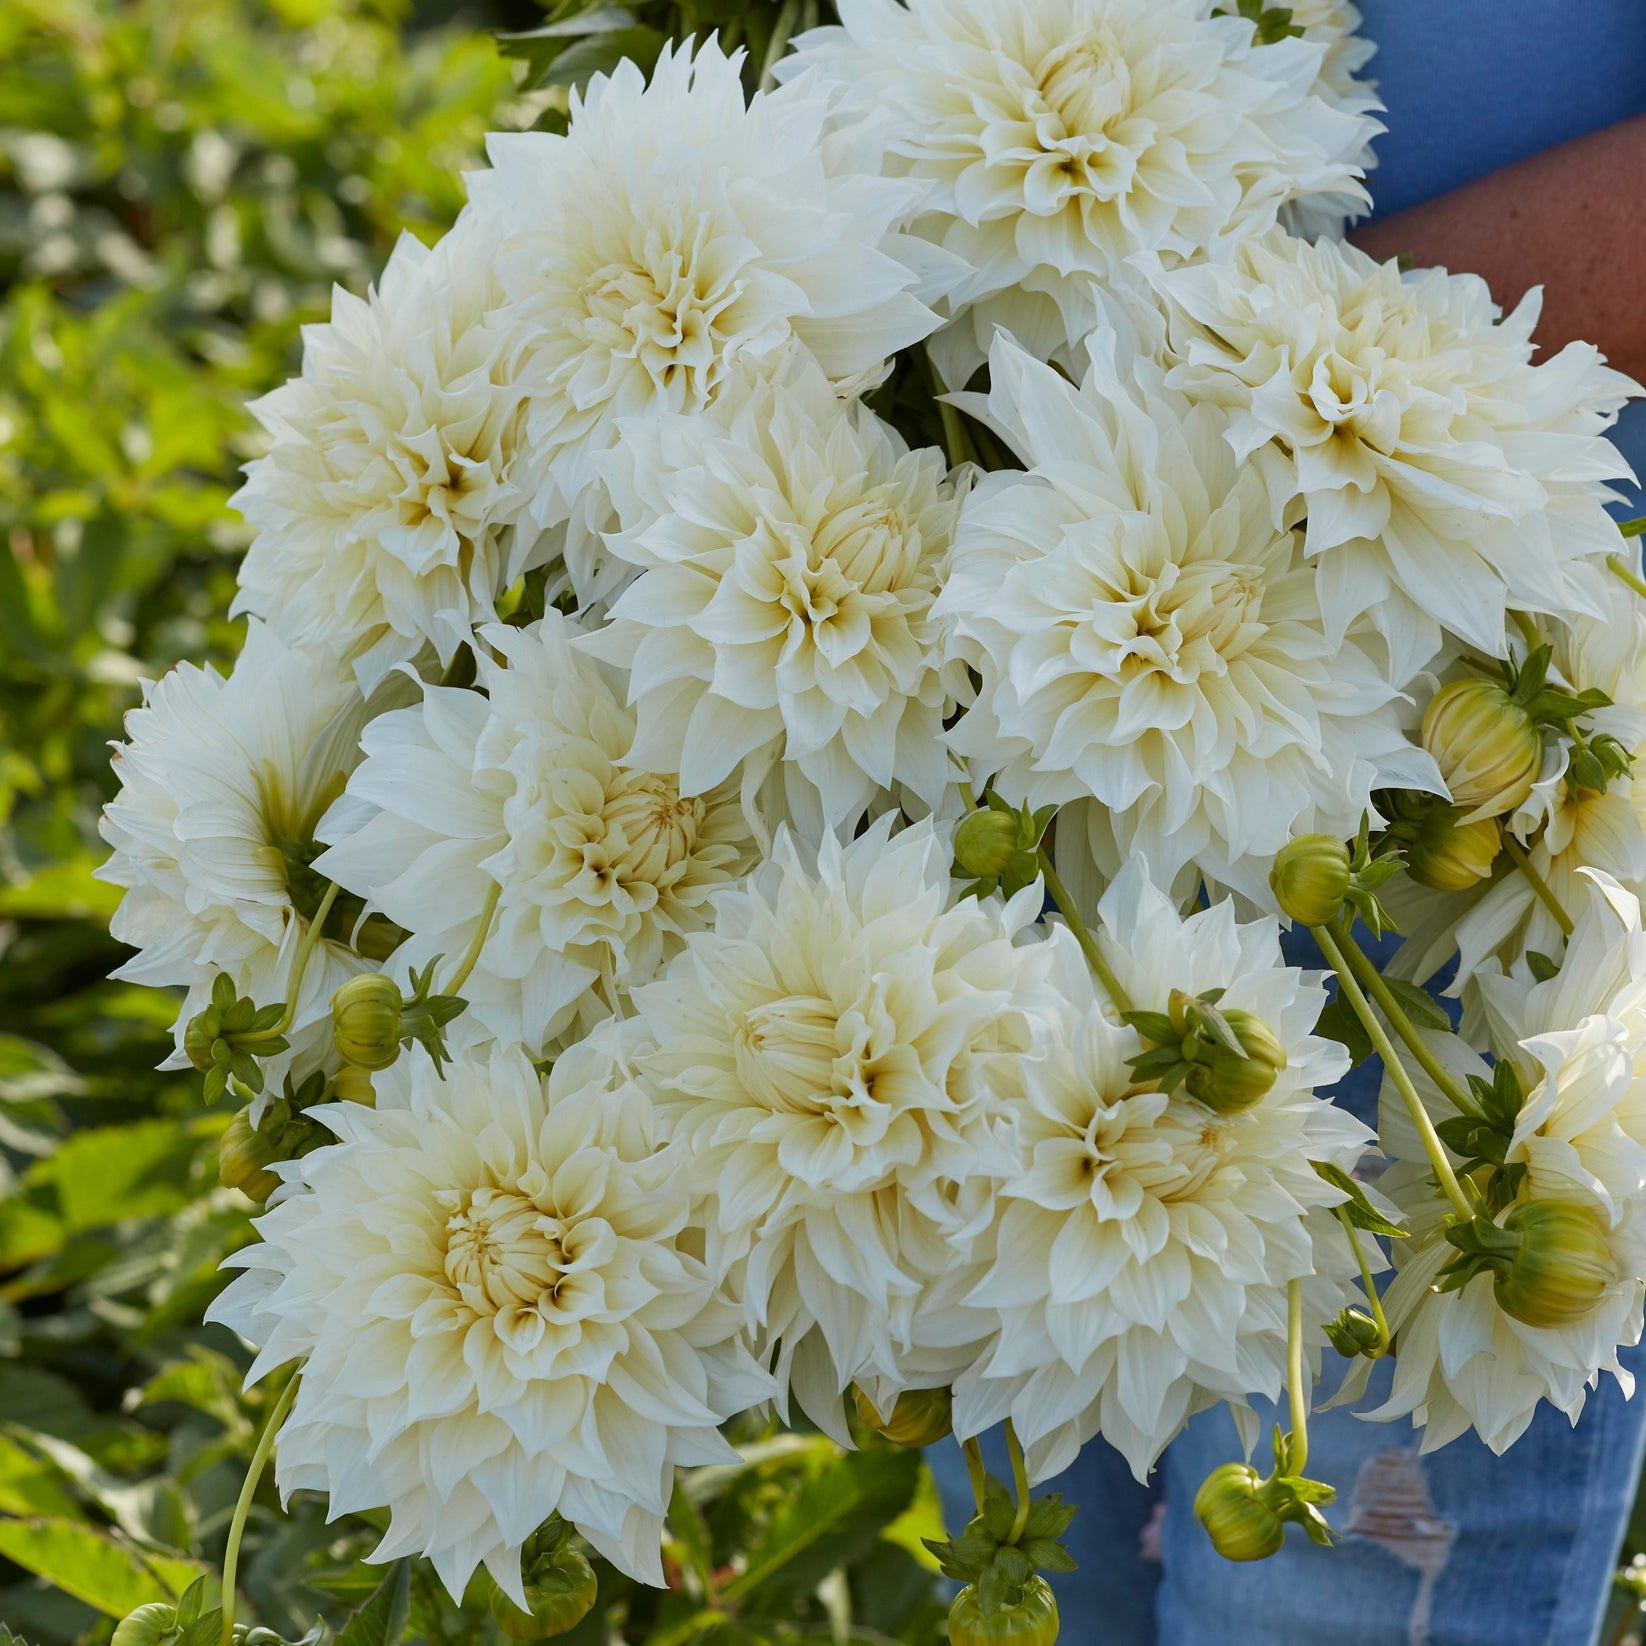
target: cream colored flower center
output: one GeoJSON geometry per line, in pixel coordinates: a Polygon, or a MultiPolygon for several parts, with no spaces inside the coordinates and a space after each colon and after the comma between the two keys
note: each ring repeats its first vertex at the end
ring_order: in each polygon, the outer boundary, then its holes
{"type": "MultiPolygon", "coordinates": [[[[638,259],[604,265],[585,279],[581,294],[584,317],[578,329],[586,342],[615,359],[632,361],[673,406],[698,410],[710,401],[725,371],[724,342],[716,321],[739,294],[739,281],[705,268],[697,247],[665,245],[659,231],[651,230],[638,259]]],[[[612,385],[587,372],[571,385],[571,393],[594,399],[608,398],[612,385]]]]}
{"type": "Polygon", "coordinates": [[[445,1273],[469,1307],[484,1315],[523,1306],[534,1307],[545,1293],[552,1293],[563,1275],[566,1259],[561,1242],[561,1225],[518,1191],[485,1187],[472,1191],[447,1219],[445,1273]]]}
{"type": "Polygon", "coordinates": [[[697,845],[708,807],[702,797],[682,797],[674,783],[665,777],[643,772],[621,772],[609,788],[602,813],[605,857],[612,872],[624,883],[644,882],[669,885],[688,865],[697,845]]]}
{"type": "Polygon", "coordinates": [[[829,1108],[834,1086],[837,1055],[838,1019],[834,1004],[818,996],[788,996],[751,1007],[734,1026],[733,1042],[739,1079],[745,1091],[774,1113],[821,1114],[829,1108]]]}
{"type": "Polygon", "coordinates": [[[1248,565],[1217,561],[1181,565],[1170,560],[1153,576],[1134,579],[1134,592],[1116,603],[1122,612],[1101,612],[1102,627],[1112,628],[1121,663],[1107,672],[1128,676],[1159,671],[1184,684],[1204,674],[1221,674],[1263,631],[1260,615],[1264,586],[1257,570],[1248,565]]]}
{"type": "Polygon", "coordinates": [[[1110,29],[1100,28],[1081,39],[1060,44],[1047,53],[1032,72],[1047,107],[1059,117],[1067,135],[1092,137],[1102,135],[1108,125],[1127,111],[1130,95],[1130,73],[1126,58],[1110,29]]]}

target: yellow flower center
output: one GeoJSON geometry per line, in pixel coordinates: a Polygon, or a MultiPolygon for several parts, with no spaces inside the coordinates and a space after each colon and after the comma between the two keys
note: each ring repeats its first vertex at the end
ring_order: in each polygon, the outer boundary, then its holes
{"type": "Polygon", "coordinates": [[[553,1294],[563,1274],[566,1261],[559,1220],[544,1214],[532,1201],[518,1191],[483,1187],[469,1193],[447,1219],[445,1273],[465,1302],[480,1315],[535,1306],[545,1293],[553,1294]]]}

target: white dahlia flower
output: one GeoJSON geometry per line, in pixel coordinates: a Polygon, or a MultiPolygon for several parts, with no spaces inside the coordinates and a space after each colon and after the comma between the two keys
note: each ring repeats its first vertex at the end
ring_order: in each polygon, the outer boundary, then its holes
{"type": "Polygon", "coordinates": [[[367,692],[392,668],[430,652],[444,665],[479,623],[494,619],[496,599],[524,569],[539,534],[521,518],[537,487],[516,368],[520,337],[499,308],[495,238],[470,214],[431,250],[402,235],[377,287],[363,299],[336,289],[331,323],[305,327],[303,373],[251,406],[271,437],[267,454],[248,466],[246,483],[231,501],[258,532],[241,566],[235,611],[252,611],[291,639],[323,647],[350,662],[367,692]]]}
{"type": "MultiPolygon", "coordinates": [[[[1032,1479],[1067,1468],[1081,1444],[1099,1432],[1125,1455],[1140,1480],[1193,1413],[1225,1400],[1250,1433],[1249,1394],[1276,1394],[1285,1377],[1288,1282],[1303,1279],[1307,1321],[1327,1321],[1355,1299],[1356,1258],[1332,1207],[1344,1198],[1310,1166],[1313,1159],[1351,1171],[1374,1135],[1314,1091],[1345,1072],[1343,1048],[1310,1033],[1326,997],[1319,977],[1283,964],[1275,918],[1238,925],[1229,901],[1183,919],[1135,858],[1104,895],[1097,937],[1136,1008],[1164,1011],[1174,987],[1195,995],[1222,988],[1219,1009],[1252,1012],[1266,1023],[1285,1051],[1285,1066],[1255,1107],[1222,1117],[1182,1091],[1169,1097],[1136,1078],[1126,1064],[1145,1044],[1097,993],[1080,957],[1061,969],[1065,1003],[1050,1048],[1024,1067],[1027,1099],[1016,1106],[1015,1140],[1022,1164],[1000,1184],[992,1264],[964,1303],[991,1323],[991,1346],[955,1386],[956,1433],[973,1435],[1009,1416],[1024,1442],[1032,1479]]],[[[1316,1363],[1325,1336],[1315,1328],[1307,1346],[1316,1363]]]]}
{"type": "Polygon", "coordinates": [[[845,114],[884,126],[885,171],[930,185],[913,228],[961,260],[969,271],[948,295],[952,325],[933,351],[947,379],[957,388],[982,364],[995,325],[1063,344],[1078,343],[1097,319],[1103,288],[1130,282],[1134,268],[1197,258],[1273,225],[1286,202],[1317,192],[1349,192],[1363,201],[1353,160],[1375,126],[1361,115],[1330,106],[1311,91],[1327,48],[1297,38],[1258,48],[1248,20],[1216,15],[1198,0],[857,0],[841,7],[842,24],[803,35],[779,75],[814,71],[834,92],[845,114]]]}
{"type": "Polygon", "coordinates": [[[987,415],[1029,468],[989,475],[967,499],[956,536],[952,573],[935,610],[954,624],[956,650],[981,672],[978,700],[949,734],[953,745],[1008,798],[1038,805],[1094,798],[1106,809],[1114,844],[1099,855],[1107,874],[1140,851],[1168,887],[1185,865],[1266,905],[1268,861],[1293,833],[1318,829],[1349,836],[1379,786],[1440,790],[1439,771],[1400,731],[1392,689],[1358,644],[1329,636],[1297,534],[1273,525],[1260,476],[1237,463],[1223,437],[1223,414],[1166,390],[1146,361],[1120,368],[1095,337],[1098,358],[1079,389],[1002,338],[993,349],[987,415]]]}
{"type": "Polygon", "coordinates": [[[642,571],[611,608],[612,623],[579,644],[627,670],[639,728],[629,761],[647,770],[678,772],[684,792],[699,794],[740,773],[750,795],[770,772],[777,779],[770,814],[788,817],[813,839],[823,827],[851,826],[895,783],[935,810],[963,774],[940,740],[944,717],[954,707],[956,662],[945,667],[943,633],[931,610],[944,574],[960,500],[937,449],[910,452],[895,431],[860,404],[839,401],[818,369],[802,356],[773,373],[739,373],[705,413],[622,423],[623,440],[600,464],[623,529],[606,537],[609,553],[642,571]]]}
{"type": "Polygon", "coordinates": [[[737,53],[728,58],[712,38],[695,49],[664,47],[648,86],[627,60],[573,99],[570,132],[493,135],[487,148],[494,169],[469,178],[474,209],[508,236],[498,258],[498,275],[528,339],[521,373],[530,393],[528,434],[548,476],[532,507],[544,526],[569,520],[567,560],[585,600],[609,588],[593,534],[606,522],[593,459],[616,441],[616,420],[666,412],[698,412],[713,401],[734,360],[767,356],[797,336],[844,394],[879,378],[888,355],[928,334],[937,318],[913,293],[920,276],[896,256],[903,240],[897,230],[919,190],[876,177],[862,139],[825,130],[825,102],[798,88],[744,100],[737,53]]]}
{"type": "Polygon", "coordinates": [[[1530,363],[1541,295],[1535,291],[1504,316],[1481,279],[1430,268],[1407,273],[1342,243],[1301,241],[1277,234],[1245,242],[1222,262],[1164,273],[1155,282],[1170,306],[1174,385],[1229,408],[1232,448],[1266,477],[1276,522],[1307,516],[1307,553],[1318,560],[1323,602],[1334,636],[1370,612],[1390,645],[1393,679],[1403,684],[1440,648],[1443,629],[1488,655],[1504,655],[1506,608],[1605,615],[1609,594],[1598,558],[1617,550],[1617,528],[1605,512],[1610,480],[1629,477],[1628,466],[1602,433],[1636,384],[1604,366],[1592,345],[1575,342],[1541,365],[1530,363]]]}
{"type": "MultiPolygon", "coordinates": [[[[1397,1351],[1388,1401],[1362,1416],[1385,1421],[1409,1415],[1423,1430],[1422,1451],[1432,1450],[1472,1427],[1499,1454],[1520,1437],[1544,1398],[1576,1422],[1590,1389],[1609,1371],[1629,1394],[1634,1378],[1618,1361],[1617,1349],[1640,1340],[1646,1277],[1646,942],[1636,898],[1597,873],[1558,975],[1536,984],[1522,965],[1516,977],[1481,976],[1492,1052],[1513,1064],[1527,1094],[1505,1153],[1508,1166],[1525,1168],[1511,1206],[1552,1199],[1587,1205],[1605,1222],[1615,1277],[1594,1309],[1572,1325],[1534,1328],[1496,1306],[1491,1275],[1479,1274],[1459,1292],[1431,1290],[1441,1268],[1456,1253],[1442,1233],[1449,1206],[1437,1191],[1414,1126],[1386,1080],[1379,1134],[1397,1161],[1378,1183],[1408,1214],[1413,1237],[1393,1244],[1397,1274],[1383,1296],[1397,1351]]],[[[1491,1076],[1489,1067],[1454,1038],[1435,1047],[1459,1078],[1491,1076]]],[[[1454,1114],[1448,1099],[1415,1067],[1413,1080],[1437,1121],[1454,1114]]],[[[1353,1374],[1336,1399],[1356,1398],[1364,1379],[1353,1374]]]]}
{"type": "Polygon", "coordinates": [[[770,1382],[736,1339],[738,1321],[694,1254],[679,1149],[660,1147],[651,1110],[634,1094],[604,1088],[605,1061],[578,1048],[559,1059],[545,1087],[519,1050],[498,1050],[486,1063],[459,1058],[441,1079],[424,1059],[408,1059],[376,1077],[377,1107],[343,1103],[312,1111],[340,1140],[279,1168],[286,1184],[257,1226],[262,1240],[225,1260],[244,1271],[208,1312],[259,1347],[248,1382],[291,1360],[303,1360],[301,1389],[275,1448],[279,1489],[327,1492],[332,1515],[387,1506],[392,1520],[372,1559],[425,1554],[455,1597],[480,1561],[522,1606],[521,1543],[556,1510],[602,1554],[640,1580],[662,1584],[659,1540],[676,1467],[736,1460],[716,1425],[771,1394],[770,1382]]]}
{"type": "Polygon", "coordinates": [[[780,1381],[824,1430],[843,1437],[841,1394],[854,1379],[874,1379],[873,1395],[884,1411],[903,1386],[943,1386],[968,1359],[965,1344],[935,1355],[922,1348],[922,1315],[951,1292],[977,1227],[987,1223],[1008,1113],[1042,1037],[1056,944],[1020,940],[1040,912],[1038,886],[1009,901],[952,900],[949,843],[926,821],[892,837],[887,817],[846,847],[826,836],[814,865],[786,833],[745,885],[717,895],[715,930],[696,934],[659,980],[634,991],[633,1065],[670,1135],[684,1139],[711,1270],[724,1271],[780,1381]]]}
{"type": "MultiPolygon", "coordinates": [[[[127,891],[111,922],[112,935],[140,951],[113,975],[152,987],[183,986],[188,992],[175,1027],[177,1045],[166,1067],[186,1067],[182,1031],[209,1000],[213,978],[221,971],[261,1006],[285,1000],[294,958],[326,888],[312,869],[316,827],[359,758],[358,739],[368,711],[352,681],[335,673],[320,655],[290,646],[255,620],[230,677],[184,662],[146,689],[144,705],[126,716],[127,743],[116,745],[112,764],[122,787],[103,815],[101,832],[114,851],[97,876],[127,891]]],[[[307,1057],[329,1046],[329,1001],[334,989],[368,964],[344,943],[327,938],[314,946],[288,1035],[296,1055],[307,1057]]],[[[338,933],[341,921],[334,911],[328,929],[338,933]]],[[[272,1064],[278,1074],[290,1063],[283,1057],[272,1064]]]]}
{"type": "Polygon", "coordinates": [[[613,1009],[625,988],[650,976],[690,932],[710,923],[709,893],[742,875],[755,855],[734,787],[683,796],[675,779],[622,764],[636,727],[614,674],[572,648],[573,626],[553,610],[528,630],[495,625],[480,632],[478,691],[427,686],[422,704],[382,716],[365,731],[365,758],[321,832],[332,845],[315,866],[413,934],[396,956],[396,969],[464,955],[493,897],[497,910],[464,993],[474,1021],[491,1035],[539,1054],[578,1023],[586,1027],[613,1009]]]}

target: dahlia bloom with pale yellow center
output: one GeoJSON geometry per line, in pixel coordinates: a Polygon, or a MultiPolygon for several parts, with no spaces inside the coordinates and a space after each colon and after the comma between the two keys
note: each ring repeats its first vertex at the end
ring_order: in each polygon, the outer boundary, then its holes
{"type": "Polygon", "coordinates": [[[1230,446],[1265,477],[1276,524],[1307,514],[1306,553],[1318,564],[1322,602],[1334,638],[1370,613],[1389,647],[1391,678],[1403,686],[1441,649],[1444,631],[1486,655],[1505,656],[1506,609],[1604,617],[1610,606],[1602,559],[1617,549],[1616,527],[1605,511],[1610,481],[1629,478],[1628,467],[1603,433],[1636,384],[1605,366],[1592,344],[1574,343],[1534,366],[1532,334],[1542,298],[1534,291],[1503,316],[1479,277],[1430,268],[1406,273],[1341,242],[1313,244],[1278,234],[1243,242],[1228,260],[1159,274],[1155,283],[1169,305],[1174,386],[1228,408],[1230,446]]]}
{"type": "Polygon", "coordinates": [[[1146,855],[1163,886],[1197,873],[1269,906],[1268,863],[1291,835],[1316,829],[1351,836],[1377,787],[1442,790],[1432,759],[1402,733],[1394,693],[1367,652],[1326,632],[1313,575],[1294,532],[1274,526],[1261,480],[1228,450],[1221,413],[1168,391],[1145,360],[1117,364],[1110,339],[1091,340],[1098,357],[1079,389],[1002,338],[991,353],[992,393],[973,402],[1028,466],[987,476],[965,503],[938,615],[953,624],[953,651],[980,671],[980,691],[948,739],[1007,798],[1034,806],[1095,800],[1091,846],[1108,876],[1135,852],[1146,855]]]}
{"type": "Polygon", "coordinates": [[[573,648],[574,627],[553,611],[527,630],[496,626],[482,630],[478,692],[428,686],[420,706],[384,716],[367,729],[364,761],[321,829],[331,847],[315,865],[413,934],[396,954],[396,968],[464,955],[493,894],[497,910],[463,994],[471,1006],[468,1026],[539,1054],[578,1024],[590,1026],[680,947],[684,934],[710,923],[709,893],[742,875],[755,852],[734,788],[682,796],[677,780],[623,764],[635,730],[614,674],[573,648]]]}
{"type": "Polygon", "coordinates": [[[787,1390],[824,1430],[845,1438],[841,1395],[854,1380],[867,1380],[881,1411],[903,1387],[942,1387],[969,1361],[971,1345],[922,1341],[922,1320],[960,1289],[974,1232],[987,1223],[1008,1113],[1021,1098],[1025,1070],[1039,1051],[1056,947],[1026,937],[1041,908],[1038,886],[1010,901],[952,900],[949,842],[926,821],[893,836],[888,817],[844,847],[830,834],[814,856],[780,833],[773,855],[742,886],[717,894],[714,930],[695,933],[660,978],[634,991],[634,1018],[622,1027],[631,1066],[670,1135],[681,1140],[711,1270],[724,1273],[763,1355],[787,1390]]]}
{"type": "MultiPolygon", "coordinates": [[[[113,852],[96,876],[126,890],[109,926],[114,937],[138,950],[114,975],[152,987],[182,987],[188,990],[175,1025],[176,1047],[165,1067],[188,1067],[182,1039],[187,1024],[209,1001],[213,979],[221,972],[261,1006],[285,1000],[295,957],[324,887],[309,871],[318,823],[359,759],[358,739],[368,710],[353,682],[319,655],[289,645],[255,619],[230,677],[184,662],[146,689],[144,704],[126,717],[127,743],[116,745],[112,764],[122,786],[99,824],[113,852]]],[[[289,1035],[294,1053],[271,1060],[274,1088],[294,1057],[311,1062],[330,1048],[329,1003],[332,991],[368,965],[346,944],[329,938],[317,943],[305,972],[289,1035]]]]}
{"type": "Polygon", "coordinates": [[[694,795],[738,775],[747,795],[772,778],[762,811],[768,826],[785,816],[812,839],[825,827],[851,827],[877,797],[901,787],[927,811],[939,808],[962,774],[941,743],[944,716],[953,708],[958,664],[945,662],[942,629],[932,613],[960,504],[941,452],[908,450],[894,432],[863,406],[839,401],[815,365],[793,355],[774,372],[740,374],[707,412],[622,424],[624,439],[601,463],[622,529],[605,539],[612,555],[641,571],[612,607],[610,624],[580,642],[587,650],[627,669],[639,723],[630,761],[645,769],[680,773],[681,788],[694,795]]]}
{"type": "Polygon", "coordinates": [[[231,500],[257,532],[240,568],[234,611],[253,611],[290,639],[327,648],[348,661],[367,692],[396,665],[429,656],[446,665],[479,624],[494,619],[496,599],[533,559],[540,534],[523,517],[537,486],[534,452],[526,436],[523,390],[515,378],[520,337],[500,310],[495,239],[470,213],[431,250],[403,235],[375,289],[363,299],[337,289],[330,324],[305,327],[303,373],[251,406],[270,436],[268,452],[248,466],[246,482],[231,500]]]}
{"type": "Polygon", "coordinates": [[[226,1260],[243,1271],[208,1311],[260,1348],[248,1378],[301,1358],[302,1386],[276,1446],[276,1478],[283,1495],[305,1488],[328,1493],[332,1515],[387,1507],[391,1518],[374,1560],[425,1554],[455,1598],[480,1562],[521,1606],[521,1543],[556,1510],[615,1565],[646,1582],[663,1583],[659,1543],[676,1467],[737,1460],[717,1424],[771,1394],[771,1384],[738,1341],[739,1314],[722,1301],[694,1250],[678,1147],[663,1147],[651,1110],[636,1094],[606,1088],[607,1061],[579,1047],[560,1058],[545,1085],[519,1050],[497,1050],[487,1062],[460,1057],[441,1079],[424,1058],[408,1059],[375,1077],[376,1108],[344,1103],[314,1111],[339,1140],[279,1168],[286,1184],[257,1226],[262,1240],[226,1260]]]}
{"type": "Polygon", "coordinates": [[[841,24],[803,35],[777,72],[786,79],[815,74],[828,86],[844,113],[882,136],[885,172],[927,184],[913,228],[961,263],[966,271],[946,298],[951,324],[933,352],[949,384],[959,388],[983,362],[997,324],[1049,356],[1080,342],[1097,320],[1106,291],[1134,281],[1138,267],[1197,258],[1274,224],[1285,203],[1322,191],[1364,199],[1354,161],[1376,124],[1313,93],[1326,47],[1296,38],[1256,48],[1250,21],[1212,14],[1203,0],[964,0],[860,0],[841,9],[841,24]]]}
{"type": "Polygon", "coordinates": [[[618,419],[703,411],[740,357],[765,358],[797,338],[843,393],[876,381],[889,355],[926,335],[938,321],[915,293],[926,274],[899,258],[900,226],[919,190],[875,176],[858,138],[827,129],[825,102],[798,87],[745,99],[739,73],[742,53],[727,57],[713,38],[695,47],[664,48],[648,84],[628,60],[574,95],[569,132],[493,135],[488,151],[494,168],[469,179],[474,209],[504,235],[497,274],[528,340],[520,369],[529,394],[527,431],[547,475],[531,506],[543,526],[566,525],[566,561],[585,600],[609,592],[622,573],[604,558],[598,536],[608,511],[593,459],[616,442],[618,419]]]}
{"type": "MultiPolygon", "coordinates": [[[[1064,1004],[1044,1055],[1024,1065],[1025,1099],[1014,1107],[1015,1166],[1003,1170],[985,1273],[940,1324],[963,1341],[986,1319],[990,1342],[955,1386],[955,1432],[973,1435],[1010,1416],[1025,1445],[1032,1478],[1044,1479],[1068,1467],[1080,1445],[1099,1432],[1125,1455],[1140,1480],[1193,1413],[1225,1400],[1248,1435],[1256,1434],[1247,1396],[1278,1393],[1285,1377],[1288,1281],[1302,1278],[1308,1322],[1326,1321],[1355,1300],[1356,1259],[1331,1208],[1343,1197],[1312,1169],[1314,1159],[1351,1171],[1373,1135],[1315,1091],[1345,1072],[1343,1048],[1311,1033],[1325,998],[1320,979],[1284,965],[1274,918],[1238,925],[1228,901],[1184,919],[1134,858],[1099,905],[1098,941],[1137,1008],[1163,1011],[1174,987],[1195,994],[1222,988],[1219,1006],[1260,1016],[1285,1049],[1285,1067],[1254,1107],[1222,1117],[1181,1091],[1169,1096],[1138,1082],[1125,1062],[1145,1045],[1098,993],[1081,957],[1065,951],[1058,977],[1064,1004]]],[[[1324,1335],[1311,1327],[1307,1351],[1318,1358],[1324,1335]]]]}

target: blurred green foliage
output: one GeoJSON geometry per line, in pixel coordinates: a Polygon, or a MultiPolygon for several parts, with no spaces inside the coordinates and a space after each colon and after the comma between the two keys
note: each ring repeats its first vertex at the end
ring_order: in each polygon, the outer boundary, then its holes
{"type": "MultiPolygon", "coordinates": [[[[555,122],[593,62],[511,66],[486,27],[522,23],[518,4],[430,29],[431,0],[412,18],[391,0],[6,0],[0,27],[0,1620],[31,1646],[107,1641],[118,1615],[216,1571],[251,1447],[280,1387],[240,1392],[246,1355],[227,1333],[199,1325],[223,1256],[252,1238],[249,1202],[216,1184],[216,1141],[228,1117],[201,1104],[198,1075],[159,1073],[176,1001],[110,978],[124,952],[106,932],[115,893],[90,877],[104,854],[95,821],[111,790],[107,745],[149,679],[183,656],[229,665],[240,634],[225,618],[245,529],[225,504],[257,446],[245,403],[296,369],[301,324],[325,317],[333,282],[363,290],[404,229],[430,240],[453,219],[488,127],[555,122]]],[[[695,1472],[677,1491],[666,1554],[668,1591],[641,1590],[598,1562],[602,1600],[571,1642],[939,1641],[942,1615],[920,1538],[941,1533],[931,1484],[912,1455],[876,1445],[849,1457],[818,1435],[784,1435],[752,1418],[736,1429],[744,1464],[695,1472]]],[[[284,1516],[264,1481],[241,1558],[242,1616],[296,1637],[322,1615],[334,1628],[379,1588],[384,1569],[362,1564],[386,1518],[360,1514],[326,1526],[323,1501],[301,1494],[284,1516]]],[[[409,1581],[409,1638],[450,1646],[499,1642],[482,1577],[459,1609],[418,1566],[409,1581]]],[[[621,26],[676,33],[723,25],[763,48],[787,8],[761,0],[641,8],[621,26]]]]}

